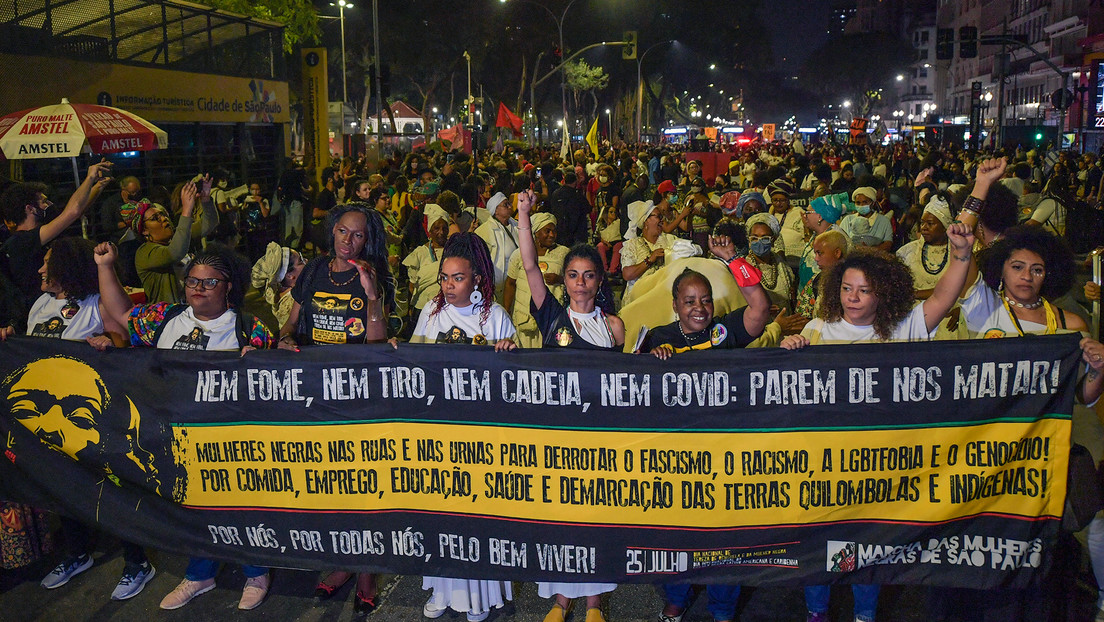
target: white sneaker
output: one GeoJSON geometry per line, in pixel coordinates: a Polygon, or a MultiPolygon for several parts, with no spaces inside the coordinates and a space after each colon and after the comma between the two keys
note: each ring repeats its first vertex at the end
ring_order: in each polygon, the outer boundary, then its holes
{"type": "Polygon", "coordinates": [[[486,611],[479,613],[473,611],[469,611],[466,616],[468,622],[482,622],[488,618],[490,612],[486,611]]]}
{"type": "Polygon", "coordinates": [[[423,616],[429,619],[435,619],[441,617],[448,609],[448,607],[438,607],[434,601],[432,595],[423,607],[423,616]]]}
{"type": "Polygon", "coordinates": [[[92,566],[94,562],[90,555],[86,554],[80,556],[67,559],[58,564],[39,584],[46,589],[54,589],[63,586],[71,579],[77,575],[85,571],[92,566]]]}
{"type": "Polygon", "coordinates": [[[122,576],[111,596],[111,600],[126,600],[133,597],[142,591],[144,587],[153,577],[155,573],[155,569],[148,561],[141,565],[131,564],[126,565],[122,576]]]}

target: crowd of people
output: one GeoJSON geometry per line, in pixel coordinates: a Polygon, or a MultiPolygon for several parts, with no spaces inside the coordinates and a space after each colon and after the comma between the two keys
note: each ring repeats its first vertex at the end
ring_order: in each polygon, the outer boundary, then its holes
{"type": "MultiPolygon", "coordinates": [[[[271,190],[256,181],[232,188],[230,173],[218,170],[183,181],[160,203],[146,198],[136,177],[112,180],[110,161],[95,164],[61,211],[51,207],[46,186],[34,182],[10,183],[0,194],[3,229],[0,259],[0,339],[13,335],[86,341],[96,349],[137,347],[232,351],[373,343],[484,345],[500,350],[549,347],[632,353],[665,359],[704,349],[778,347],[794,350],[813,345],[1006,337],[1079,331],[1085,367],[1078,384],[1079,403],[1092,406],[1104,388],[1104,346],[1088,337],[1090,316],[1079,301],[1100,299],[1100,287],[1077,278],[1086,251],[1102,243],[1098,205],[1104,185],[1097,156],[1017,149],[980,152],[896,144],[888,147],[778,143],[694,155],[676,147],[622,146],[569,155],[542,148],[468,153],[423,149],[374,162],[342,158],[314,177],[290,160],[271,190]],[[78,219],[93,215],[97,241],[69,235],[78,219]]],[[[452,608],[479,622],[513,597],[510,582],[426,577],[425,618],[437,618],[452,608]]],[[[3,567],[23,566],[51,543],[41,511],[7,502],[0,515],[20,516],[23,529],[0,534],[3,567]]],[[[585,622],[604,621],[600,600],[615,584],[541,583],[538,593],[554,601],[544,622],[562,622],[575,599],[585,603],[585,622]]],[[[62,521],[63,559],[41,584],[56,589],[90,566],[90,527],[68,519],[62,521]]],[[[314,595],[326,599],[356,575],[356,611],[369,614],[379,604],[375,576],[336,570],[321,577],[314,595]]],[[[182,583],[160,605],[174,610],[214,587],[218,565],[213,560],[194,558],[182,583]]],[[[125,566],[113,600],[135,596],[156,572],[140,546],[124,543],[125,566]]],[[[739,585],[710,585],[708,609],[717,622],[734,620],[739,585]]],[[[240,609],[260,606],[270,585],[268,569],[246,566],[240,609]]],[[[671,584],[659,621],[680,622],[689,602],[689,585],[671,584]]],[[[855,620],[875,620],[879,586],[855,585],[855,620]]],[[[1088,530],[1090,557],[1104,587],[1104,520],[1096,519],[1088,530]]],[[[806,587],[808,621],[827,621],[828,587],[806,587]]],[[[50,443],[49,430],[31,430],[50,443]]]]}

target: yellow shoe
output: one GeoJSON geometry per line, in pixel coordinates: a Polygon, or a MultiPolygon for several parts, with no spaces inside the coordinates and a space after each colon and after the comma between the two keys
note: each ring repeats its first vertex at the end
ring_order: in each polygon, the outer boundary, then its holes
{"type": "Polygon", "coordinates": [[[600,609],[598,608],[591,608],[587,610],[585,622],[605,622],[605,619],[600,609]]]}
{"type": "Polygon", "coordinates": [[[545,617],[543,622],[564,622],[565,618],[565,610],[559,604],[555,604],[545,617]]]}

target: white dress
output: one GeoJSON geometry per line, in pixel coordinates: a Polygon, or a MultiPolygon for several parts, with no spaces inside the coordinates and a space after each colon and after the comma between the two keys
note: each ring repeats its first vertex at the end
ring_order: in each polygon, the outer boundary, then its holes
{"type": "MultiPolygon", "coordinates": [[[[410,343],[438,343],[438,338],[449,339],[456,337],[462,342],[481,341],[489,345],[500,339],[513,337],[515,330],[505,310],[496,303],[492,303],[490,315],[485,323],[481,321],[480,312],[482,305],[471,305],[461,308],[446,304],[437,315],[432,315],[433,304],[429,303],[423,308],[410,343]]],[[[465,579],[425,576],[423,580],[423,589],[433,591],[428,603],[435,609],[451,608],[455,611],[481,613],[504,606],[506,601],[512,600],[512,583],[508,581],[465,579]]]]}

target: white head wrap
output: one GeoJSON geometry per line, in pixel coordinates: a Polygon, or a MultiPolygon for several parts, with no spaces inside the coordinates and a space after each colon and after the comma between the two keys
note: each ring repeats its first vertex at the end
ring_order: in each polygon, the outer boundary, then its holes
{"type": "Polygon", "coordinates": [[[557,225],[557,220],[555,216],[546,212],[538,212],[530,216],[531,229],[531,233],[535,236],[538,231],[550,224],[557,225]]]}
{"type": "Polygon", "coordinates": [[[767,226],[771,230],[774,237],[778,236],[780,232],[780,224],[775,216],[766,212],[760,212],[751,216],[745,223],[746,230],[750,233],[752,226],[756,224],[762,224],[767,226]]]}
{"type": "Polygon", "coordinates": [[[437,220],[443,220],[447,223],[451,220],[447,212],[437,204],[430,203],[425,205],[426,226],[427,230],[432,227],[437,220]]]}
{"type": "Polygon", "coordinates": [[[951,214],[950,207],[946,200],[937,195],[932,195],[924,209],[924,213],[930,213],[940,221],[942,225],[946,228],[952,223],[953,219],[951,214]]]}
{"type": "Polygon", "coordinates": [[[650,201],[637,201],[629,204],[627,208],[630,224],[626,233],[626,240],[637,237],[644,224],[647,219],[656,208],[656,204],[650,201]]]}
{"type": "Polygon", "coordinates": [[[488,199],[486,205],[486,209],[493,215],[499,204],[508,199],[502,192],[498,192],[492,196],[488,199]]]}

